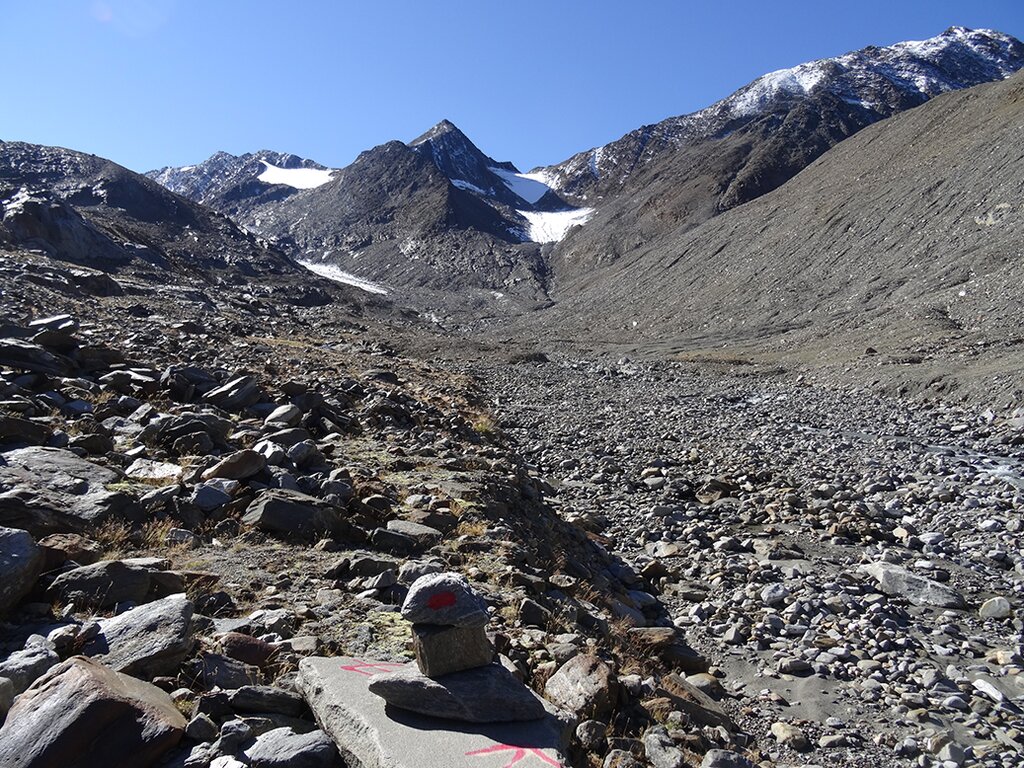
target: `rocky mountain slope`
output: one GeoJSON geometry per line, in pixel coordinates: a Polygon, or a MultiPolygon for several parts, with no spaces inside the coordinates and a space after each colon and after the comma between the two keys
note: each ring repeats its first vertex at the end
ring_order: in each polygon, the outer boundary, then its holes
{"type": "Polygon", "coordinates": [[[989,358],[1002,352],[1008,365],[1020,340],[1018,304],[1022,301],[1020,163],[1023,149],[1019,127],[1024,114],[1024,75],[947,95],[867,129],[838,145],[783,187],[690,230],[682,223],[669,235],[644,246],[592,280],[581,280],[558,307],[536,318],[538,326],[563,327],[579,318],[593,336],[631,340],[669,339],[684,347],[750,343],[807,355],[825,347],[859,355],[867,346],[916,359],[951,356],[959,349],[989,358]]]}
{"type": "Polygon", "coordinates": [[[557,166],[536,171],[550,186],[572,201],[597,208],[593,219],[558,246],[551,259],[552,273],[568,282],[662,237],[670,239],[689,228],[779,187],[827,150],[867,126],[921,104],[939,94],[1005,78],[1024,66],[1024,44],[1012,37],[993,31],[953,27],[935,38],[878,48],[873,47],[767,74],[706,109],[639,129],[610,144],[582,153],[557,166]]]}
{"type": "Polygon", "coordinates": [[[285,256],[257,242],[255,237],[240,230],[230,219],[172,193],[159,184],[107,160],[66,149],[15,142],[0,142],[0,199],[3,205],[0,241],[5,247],[34,248],[63,261],[123,270],[190,273],[275,274],[297,273],[301,270],[285,256]]]}

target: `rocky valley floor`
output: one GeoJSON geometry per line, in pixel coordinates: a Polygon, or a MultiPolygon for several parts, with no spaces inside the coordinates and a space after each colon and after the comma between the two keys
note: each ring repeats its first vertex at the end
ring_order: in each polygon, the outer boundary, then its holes
{"type": "Polygon", "coordinates": [[[1020,546],[1024,426],[1021,414],[878,396],[834,377],[747,365],[615,361],[597,356],[512,359],[502,348],[431,336],[413,323],[357,306],[328,286],[303,285],[294,304],[262,285],[158,285],[18,258],[0,262],[4,304],[0,345],[0,618],[0,764],[43,765],[53,744],[67,755],[102,744],[112,765],[355,767],[362,737],[328,738],[327,716],[300,682],[304,657],[348,657],[392,663],[410,660],[410,628],[397,611],[416,577],[449,569],[464,574],[489,603],[491,640],[511,671],[575,720],[557,759],[580,766],[1017,765],[1024,741],[1021,611],[1024,559],[1020,546]],[[92,738],[111,722],[145,724],[139,744],[92,738]]]}

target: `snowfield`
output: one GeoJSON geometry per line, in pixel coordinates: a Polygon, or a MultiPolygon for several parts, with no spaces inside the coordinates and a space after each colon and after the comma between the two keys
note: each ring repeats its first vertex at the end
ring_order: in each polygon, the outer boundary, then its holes
{"type": "Polygon", "coordinates": [[[594,208],[582,208],[573,210],[550,212],[541,212],[521,210],[517,212],[526,219],[528,226],[526,237],[529,241],[540,243],[558,242],[563,239],[571,227],[582,225],[594,214],[594,208]]]}
{"type": "Polygon", "coordinates": [[[322,277],[344,284],[349,285],[370,293],[381,295],[388,295],[388,289],[381,285],[349,273],[333,265],[322,263],[298,261],[301,266],[322,277]]]}
{"type": "Polygon", "coordinates": [[[501,168],[492,167],[488,169],[499,177],[510,190],[519,197],[532,205],[539,201],[550,189],[544,173],[521,174],[512,172],[501,168]]]}
{"type": "Polygon", "coordinates": [[[268,184],[286,185],[298,189],[312,189],[327,183],[332,179],[333,171],[327,169],[303,168],[282,168],[271,164],[265,160],[261,160],[266,169],[257,176],[258,180],[268,184]]]}

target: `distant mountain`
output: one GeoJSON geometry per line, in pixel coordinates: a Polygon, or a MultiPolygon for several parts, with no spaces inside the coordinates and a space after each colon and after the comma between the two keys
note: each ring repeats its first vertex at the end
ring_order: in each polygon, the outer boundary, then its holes
{"type": "Polygon", "coordinates": [[[148,176],[187,196],[231,216],[244,227],[274,241],[297,259],[357,273],[362,277],[412,290],[473,289],[512,291],[528,297],[544,297],[547,276],[537,243],[559,240],[568,228],[584,221],[590,212],[567,204],[542,183],[519,172],[514,165],[488,157],[450,121],[444,120],[408,144],[394,141],[364,152],[347,168],[331,172],[310,161],[266,151],[237,157],[220,152],[200,165],[149,172],[148,176]]]}
{"type": "Polygon", "coordinates": [[[0,247],[38,250],[56,259],[118,271],[173,271],[195,275],[245,275],[297,273],[297,267],[285,255],[258,242],[254,235],[241,231],[230,219],[173,193],[151,180],[102,158],[62,148],[0,141],[0,247]]]}
{"type": "Polygon", "coordinates": [[[245,228],[272,240],[296,259],[322,264],[406,290],[437,290],[448,296],[472,288],[543,300],[569,297],[603,268],[662,241],[669,242],[711,218],[778,188],[831,148],[869,125],[921,104],[940,94],[1002,79],[1024,66],[1024,44],[999,32],[954,27],[929,40],[873,47],[767,74],[704,110],[640,128],[609,144],[574,156],[563,163],[526,173],[486,155],[457,127],[445,119],[411,143],[391,142],[363,153],[348,167],[334,172],[301,158],[264,151],[236,158],[221,152],[198,166],[152,172],[149,176],[232,217],[245,228]]]}
{"type": "Polygon", "coordinates": [[[261,150],[239,156],[219,151],[200,164],[181,168],[167,167],[144,174],[174,192],[234,218],[244,218],[263,205],[282,201],[299,190],[313,188],[332,179],[333,172],[321,164],[290,154],[261,150]]]}

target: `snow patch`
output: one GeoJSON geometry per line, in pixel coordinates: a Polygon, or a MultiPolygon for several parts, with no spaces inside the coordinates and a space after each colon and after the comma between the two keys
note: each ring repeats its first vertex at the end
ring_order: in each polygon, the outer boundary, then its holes
{"type": "Polygon", "coordinates": [[[542,212],[521,210],[516,211],[527,220],[528,226],[526,236],[529,241],[540,243],[558,242],[563,239],[571,227],[583,225],[596,212],[591,208],[581,208],[566,211],[542,212]]]}
{"type": "Polygon", "coordinates": [[[336,282],[352,286],[373,294],[388,295],[388,289],[381,285],[359,277],[330,264],[304,261],[297,262],[310,271],[320,276],[336,282]]]}
{"type": "Polygon", "coordinates": [[[503,183],[516,195],[531,205],[536,203],[551,189],[543,172],[524,174],[516,173],[500,168],[492,167],[488,169],[500,178],[503,183]]]}
{"type": "Polygon", "coordinates": [[[327,169],[303,168],[282,168],[274,165],[264,160],[259,161],[265,166],[265,170],[257,176],[258,180],[268,184],[283,185],[289,186],[300,190],[316,188],[331,181],[333,172],[327,169]]]}
{"type": "Polygon", "coordinates": [[[485,191],[479,187],[467,181],[460,179],[450,179],[451,183],[458,188],[467,191],[473,192],[482,196],[487,196],[491,193],[485,191]]]}

